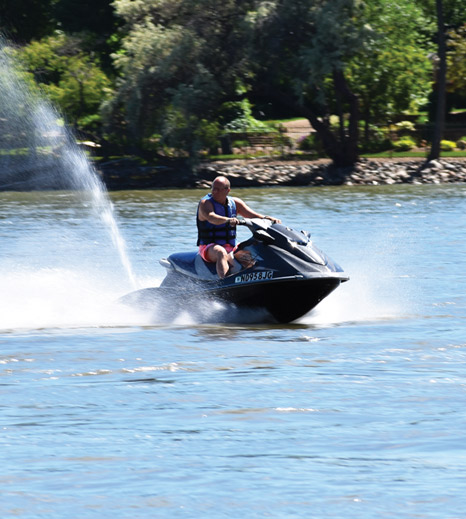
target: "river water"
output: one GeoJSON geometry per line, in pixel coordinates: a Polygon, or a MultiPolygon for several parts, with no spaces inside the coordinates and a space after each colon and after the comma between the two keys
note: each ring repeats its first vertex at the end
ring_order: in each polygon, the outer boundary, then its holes
{"type": "MultiPolygon", "coordinates": [[[[232,191],[259,211],[280,217],[291,227],[310,230],[317,245],[342,266],[351,278],[310,314],[290,325],[264,325],[254,318],[217,324],[223,309],[217,306],[183,314],[168,323],[154,313],[141,314],[118,305],[116,299],[134,288],[99,217],[76,193],[1,193],[0,204],[0,517],[26,519],[267,518],[383,518],[450,519],[464,517],[466,474],[466,268],[466,185],[241,189],[232,191]]],[[[165,274],[157,259],[173,252],[193,249],[195,242],[194,214],[201,191],[158,191],[113,193],[111,197],[139,288],[158,285],[165,274]]]]}

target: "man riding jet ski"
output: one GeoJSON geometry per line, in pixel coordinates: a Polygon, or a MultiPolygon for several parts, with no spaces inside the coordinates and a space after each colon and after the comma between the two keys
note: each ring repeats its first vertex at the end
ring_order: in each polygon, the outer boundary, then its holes
{"type": "Polygon", "coordinates": [[[173,293],[177,293],[186,301],[197,297],[217,299],[242,307],[266,309],[273,319],[279,322],[291,322],[306,314],[343,282],[348,280],[342,269],[312,243],[309,233],[304,231],[298,232],[281,224],[262,219],[245,219],[244,223],[252,233],[252,237],[239,245],[237,251],[229,255],[230,270],[225,278],[219,279],[212,263],[205,262],[197,252],[173,254],[159,262],[169,271],[161,284],[161,289],[170,289],[173,293]]]}
{"type": "Polygon", "coordinates": [[[122,302],[147,308],[162,300],[164,309],[168,308],[173,314],[184,309],[190,309],[200,300],[218,300],[241,307],[265,309],[276,322],[289,322],[295,320],[307,313],[344,281],[349,280],[339,266],[313,245],[308,232],[298,232],[281,224],[277,218],[261,215],[250,208],[239,198],[229,197],[230,183],[225,177],[217,177],[212,184],[212,192],[200,200],[197,215],[198,239],[199,250],[186,253],[176,253],[159,262],[167,269],[167,275],[159,287],[142,289],[124,297],[122,302]],[[236,246],[236,227],[239,223],[246,225],[252,233],[252,238],[236,246]],[[239,220],[236,216],[244,216],[245,220],[239,220]]]}
{"type": "Polygon", "coordinates": [[[218,276],[224,278],[232,264],[231,253],[236,247],[236,226],[239,222],[236,216],[242,216],[248,218],[264,218],[280,224],[277,218],[261,215],[247,206],[241,199],[228,196],[230,189],[230,182],[226,177],[220,176],[213,181],[211,193],[202,198],[198,205],[197,216],[198,239],[199,253],[206,262],[215,262],[218,276]]]}
{"type": "Polygon", "coordinates": [[[159,287],[142,289],[123,297],[124,304],[136,305],[146,309],[161,301],[174,313],[198,307],[201,300],[220,301],[243,308],[265,309],[274,321],[284,323],[293,321],[306,314],[343,282],[349,279],[340,267],[312,243],[309,232],[303,231],[298,232],[284,225],[264,219],[245,219],[244,223],[253,234],[249,239],[239,244],[235,252],[229,255],[229,271],[223,279],[218,276],[215,263],[204,261],[198,251],[175,253],[159,261],[167,270],[167,274],[159,287]]]}

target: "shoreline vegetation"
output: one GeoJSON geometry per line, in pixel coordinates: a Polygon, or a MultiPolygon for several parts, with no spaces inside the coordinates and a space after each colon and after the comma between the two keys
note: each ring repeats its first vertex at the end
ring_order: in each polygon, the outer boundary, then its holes
{"type": "Polygon", "coordinates": [[[423,184],[466,183],[466,157],[444,158],[428,161],[424,158],[414,158],[361,158],[353,167],[339,168],[332,165],[330,160],[325,159],[311,160],[296,160],[258,159],[202,162],[191,172],[187,168],[172,166],[142,166],[132,159],[123,159],[96,164],[96,169],[108,190],[180,188],[209,188],[213,179],[220,175],[229,177],[233,187],[288,186],[314,186],[423,184]]]}
{"type": "MultiPolygon", "coordinates": [[[[466,153],[466,88],[464,66],[466,59],[466,11],[461,0],[428,2],[396,0],[298,2],[271,0],[264,2],[211,1],[205,9],[190,0],[156,1],[100,0],[92,4],[62,0],[26,0],[26,4],[7,0],[8,14],[0,19],[0,154],[16,163],[16,152],[34,154],[49,152],[47,144],[35,146],[38,134],[50,141],[51,154],[57,153],[56,129],[39,128],[44,104],[52,104],[58,126],[69,128],[94,155],[106,158],[136,155],[153,165],[156,179],[143,179],[149,170],[139,166],[130,180],[121,173],[106,173],[112,167],[105,163],[101,169],[115,189],[126,182],[140,186],[158,182],[157,161],[166,161],[171,171],[182,157],[189,163],[187,169],[202,160],[222,160],[270,154],[276,158],[296,153],[302,158],[328,157],[339,167],[353,167],[360,154],[427,153],[432,160],[446,153],[466,153]]],[[[307,181],[307,170],[294,175],[287,170],[264,180],[273,183],[307,181]]],[[[333,175],[322,169],[311,182],[338,183],[349,176],[339,171],[333,175]]],[[[264,181],[255,174],[239,173],[241,181],[264,181]]],[[[356,174],[351,182],[362,182],[356,174]]],[[[204,170],[198,167],[194,178],[204,170]]]]}

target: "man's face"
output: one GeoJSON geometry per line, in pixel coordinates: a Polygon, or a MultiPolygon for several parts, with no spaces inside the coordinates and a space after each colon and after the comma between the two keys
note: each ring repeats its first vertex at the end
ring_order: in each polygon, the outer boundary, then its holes
{"type": "Polygon", "coordinates": [[[223,204],[225,201],[228,194],[230,190],[228,186],[221,182],[218,182],[214,181],[212,185],[212,189],[211,189],[214,200],[218,202],[223,204]]]}

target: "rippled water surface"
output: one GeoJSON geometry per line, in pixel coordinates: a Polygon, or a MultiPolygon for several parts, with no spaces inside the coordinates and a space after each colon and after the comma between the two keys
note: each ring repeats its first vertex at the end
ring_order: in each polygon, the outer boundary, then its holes
{"type": "MultiPolygon", "coordinates": [[[[122,519],[171,518],[382,518],[451,519],[464,517],[466,473],[465,431],[466,371],[466,219],[466,186],[453,186],[240,189],[232,191],[260,211],[278,216],[291,227],[310,230],[317,245],[343,266],[351,278],[302,321],[285,326],[232,322],[218,324],[222,307],[205,308],[201,318],[188,312],[167,323],[156,312],[141,314],[118,305],[117,298],[133,289],[106,230],[89,205],[70,193],[1,193],[0,204],[0,518],[103,518],[122,519]]],[[[139,287],[158,285],[165,274],[157,259],[172,252],[195,248],[195,205],[202,191],[115,192],[111,197],[139,287]]]]}

